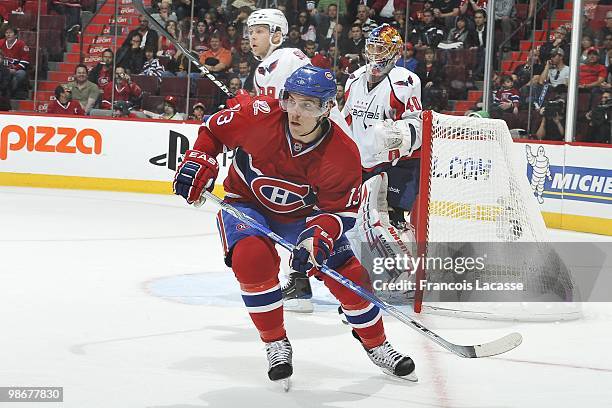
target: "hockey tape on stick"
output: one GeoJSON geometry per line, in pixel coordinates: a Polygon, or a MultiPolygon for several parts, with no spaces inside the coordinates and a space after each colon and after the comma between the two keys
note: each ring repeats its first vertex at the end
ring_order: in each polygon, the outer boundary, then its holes
{"type": "Polygon", "coordinates": [[[202,65],[198,59],[177,40],[173,36],[169,34],[163,26],[148,13],[143,3],[143,0],[133,0],[133,4],[136,8],[149,22],[154,28],[178,49],[210,80],[222,91],[226,94],[228,98],[233,98],[234,96],[225,85],[216,78],[207,68],[202,65]]]}
{"type": "MultiPolygon", "coordinates": [[[[359,285],[353,282],[329,267],[322,265],[320,271],[337,282],[351,290],[366,300],[374,304],[384,311],[449,351],[461,357],[470,358],[486,357],[501,354],[516,348],[522,341],[522,336],[518,333],[512,333],[491,342],[474,345],[457,345],[441,337],[417,321],[382,300],[359,285]]],[[[264,234],[272,240],[292,252],[295,246],[255,220],[217,197],[208,191],[204,191],[199,201],[209,200],[229,214],[264,234]]]]}

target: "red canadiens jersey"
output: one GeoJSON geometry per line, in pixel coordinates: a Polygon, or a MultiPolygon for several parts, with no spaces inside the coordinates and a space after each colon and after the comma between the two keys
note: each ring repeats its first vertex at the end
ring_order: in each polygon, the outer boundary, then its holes
{"type": "Polygon", "coordinates": [[[47,111],[48,114],[69,115],[79,115],[83,116],[85,113],[81,106],[79,102],[74,100],[69,101],[66,105],[61,104],[58,100],[54,100],[50,102],[47,111]]]}
{"type": "Polygon", "coordinates": [[[341,225],[341,231],[351,227],[354,223],[359,204],[359,195],[361,179],[361,169],[358,149],[352,140],[334,123],[329,120],[330,128],[320,139],[310,144],[303,144],[292,139],[287,128],[286,113],[282,111],[276,99],[260,95],[246,104],[223,110],[211,116],[205,125],[201,127],[194,149],[216,155],[220,153],[223,145],[237,149],[227,177],[224,182],[226,198],[255,204],[263,213],[281,222],[292,222],[324,213],[333,215],[341,225]]]}
{"type": "Polygon", "coordinates": [[[12,68],[17,69],[26,70],[29,64],[30,59],[29,54],[29,48],[23,40],[18,39],[9,47],[5,39],[0,39],[0,49],[2,50],[4,57],[9,63],[12,68]]]}
{"type": "MultiPolygon", "coordinates": [[[[136,98],[140,96],[142,92],[141,88],[133,82],[128,85],[125,81],[121,81],[115,86],[114,95],[114,101],[128,101],[132,98],[136,98]]],[[[113,83],[107,83],[103,88],[103,93],[101,105],[102,109],[110,109],[112,106],[111,102],[112,98],[113,87],[113,83]]]]}

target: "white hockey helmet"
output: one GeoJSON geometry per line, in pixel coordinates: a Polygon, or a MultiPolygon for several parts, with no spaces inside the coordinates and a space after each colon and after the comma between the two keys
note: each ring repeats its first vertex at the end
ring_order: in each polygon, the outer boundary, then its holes
{"type": "Polygon", "coordinates": [[[270,33],[272,34],[279,30],[280,30],[284,39],[288,34],[288,22],[283,12],[277,9],[261,9],[255,11],[250,14],[247,20],[247,27],[250,27],[254,25],[268,25],[270,29],[270,33]]]}

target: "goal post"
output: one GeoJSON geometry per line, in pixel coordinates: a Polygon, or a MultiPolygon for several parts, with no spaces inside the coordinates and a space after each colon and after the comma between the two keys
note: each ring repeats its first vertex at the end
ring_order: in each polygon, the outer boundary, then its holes
{"type": "Polygon", "coordinates": [[[416,267],[416,288],[413,307],[415,312],[431,312],[476,318],[523,320],[562,320],[579,318],[581,314],[575,286],[570,273],[548,241],[547,231],[538,204],[526,175],[520,164],[523,159],[515,149],[510,133],[504,121],[500,120],[438,114],[432,111],[423,111],[423,119],[419,195],[416,207],[416,221],[417,255],[424,260],[416,267]],[[457,256],[476,257],[484,254],[483,267],[462,275],[427,260],[457,256]],[[445,284],[469,281],[473,286],[453,291],[429,291],[428,285],[445,284]],[[475,286],[511,285],[520,283],[522,290],[493,292],[473,290],[475,286]]]}

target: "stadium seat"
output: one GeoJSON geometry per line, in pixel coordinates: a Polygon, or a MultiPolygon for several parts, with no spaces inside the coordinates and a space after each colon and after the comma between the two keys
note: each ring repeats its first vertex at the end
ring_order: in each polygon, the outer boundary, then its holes
{"type": "Polygon", "coordinates": [[[62,15],[40,15],[40,29],[56,30],[63,31],[65,28],[65,23],[66,17],[62,15]]]}
{"type": "Polygon", "coordinates": [[[134,75],[130,77],[143,91],[150,95],[156,95],[158,91],[158,80],[156,77],[143,75],[134,75]]]}
{"type": "MultiPolygon", "coordinates": [[[[37,15],[38,13],[39,1],[37,0],[27,0],[24,6],[24,12],[28,14],[37,15]]],[[[44,15],[48,14],[48,5],[46,1],[41,1],[40,4],[40,15],[44,15]]]]}
{"type": "Polygon", "coordinates": [[[220,91],[219,89],[213,82],[206,78],[197,80],[196,91],[196,96],[198,97],[215,98],[220,91]]]}
{"type": "Polygon", "coordinates": [[[188,94],[187,82],[187,78],[181,78],[167,77],[162,79],[160,86],[160,95],[164,96],[167,95],[182,96],[188,94]]]}
{"type": "Polygon", "coordinates": [[[23,31],[27,31],[34,30],[36,26],[36,15],[32,14],[20,14],[10,13],[8,21],[10,26],[17,28],[19,32],[23,31]]]}
{"type": "Polygon", "coordinates": [[[145,95],[143,96],[142,105],[142,109],[158,113],[163,101],[164,97],[160,96],[149,95],[145,95]]]}

